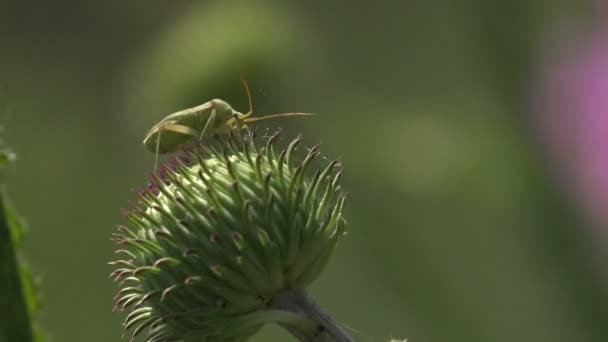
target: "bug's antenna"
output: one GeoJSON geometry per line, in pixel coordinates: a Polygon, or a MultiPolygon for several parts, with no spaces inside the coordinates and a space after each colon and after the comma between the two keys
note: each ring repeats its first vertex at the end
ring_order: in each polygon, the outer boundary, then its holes
{"type": "Polygon", "coordinates": [[[246,118],[242,121],[246,123],[247,123],[259,121],[269,119],[281,117],[285,117],[306,116],[312,116],[316,114],[308,113],[282,113],[280,114],[273,114],[260,117],[246,118]]]}
{"type": "Polygon", "coordinates": [[[263,120],[281,117],[307,116],[315,115],[308,113],[287,113],[267,115],[262,117],[258,117],[248,118],[253,115],[252,97],[249,86],[242,74],[241,75],[241,80],[246,90],[249,106],[249,111],[238,118],[238,120],[244,123],[248,123],[263,120]]]}
{"type": "Polygon", "coordinates": [[[245,88],[247,94],[248,100],[249,109],[248,113],[245,114],[245,116],[251,116],[253,113],[252,103],[252,99],[250,89],[247,82],[243,76],[242,74],[241,76],[241,80],[245,88]]]}

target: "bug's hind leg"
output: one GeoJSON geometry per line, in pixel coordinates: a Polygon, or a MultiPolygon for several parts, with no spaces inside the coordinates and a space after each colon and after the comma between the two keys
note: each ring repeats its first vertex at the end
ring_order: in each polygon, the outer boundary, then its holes
{"type": "Polygon", "coordinates": [[[163,144],[163,149],[161,152],[161,138],[163,131],[172,132],[190,136],[197,137],[199,132],[187,126],[171,123],[167,123],[160,126],[158,130],[158,134],[156,140],[155,156],[154,173],[156,172],[158,162],[158,158],[159,154],[170,152],[175,150],[179,146],[163,144]]]}
{"type": "Polygon", "coordinates": [[[161,128],[158,132],[158,134],[156,142],[156,146],[155,157],[153,173],[156,174],[157,165],[158,163],[158,159],[160,147],[160,142],[162,130],[161,128]]]}

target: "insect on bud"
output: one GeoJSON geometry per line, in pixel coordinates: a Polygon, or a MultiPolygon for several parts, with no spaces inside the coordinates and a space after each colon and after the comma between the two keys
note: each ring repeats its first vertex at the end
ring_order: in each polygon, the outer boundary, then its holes
{"type": "Polygon", "coordinates": [[[244,137],[225,135],[212,142],[184,152],[185,156],[163,170],[163,180],[153,175],[150,188],[139,193],[136,208],[125,213],[131,225],[120,227],[114,238],[121,259],[111,263],[117,268],[111,275],[119,284],[115,309],[128,311],[124,324],[125,330],[131,329],[133,338],[147,329],[146,342],[191,341],[244,341],[266,323],[287,323],[294,314],[272,308],[273,298],[282,291],[289,289],[304,289],[318,277],[345,231],[345,221],[342,215],[345,195],[339,184],[340,167],[336,161],[313,172],[312,161],[320,154],[314,147],[296,163],[296,148],[301,139],[294,139],[284,151],[277,152],[274,145],[279,135],[275,134],[261,146],[251,135],[244,137]]]}

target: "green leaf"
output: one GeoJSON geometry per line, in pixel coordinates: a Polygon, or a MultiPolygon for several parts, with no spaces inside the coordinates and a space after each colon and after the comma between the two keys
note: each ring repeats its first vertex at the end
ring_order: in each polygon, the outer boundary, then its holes
{"type": "Polygon", "coordinates": [[[0,342],[33,341],[32,327],[30,321],[30,309],[28,306],[28,297],[34,297],[30,286],[25,286],[29,281],[23,281],[29,277],[26,272],[21,270],[18,262],[16,241],[19,240],[22,230],[20,226],[11,224],[16,222],[11,219],[5,204],[5,194],[3,190],[0,194],[0,309],[0,342]]]}
{"type": "MultiPolygon", "coordinates": [[[[39,304],[35,283],[20,253],[20,249],[24,231],[22,221],[8,203],[4,185],[0,183],[0,342],[41,342],[45,339],[32,322],[33,318],[38,310],[39,304]]],[[[2,175],[7,163],[15,159],[14,153],[4,147],[0,140],[0,175],[2,175]]]]}

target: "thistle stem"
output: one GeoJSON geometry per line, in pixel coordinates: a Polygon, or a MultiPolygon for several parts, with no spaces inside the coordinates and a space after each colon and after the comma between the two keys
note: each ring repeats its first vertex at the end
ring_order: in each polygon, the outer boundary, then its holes
{"type": "Polygon", "coordinates": [[[345,331],[340,328],[334,319],[330,315],[323,311],[319,305],[302,289],[289,289],[281,292],[274,297],[270,307],[303,315],[314,324],[312,329],[307,325],[297,326],[283,323],[279,324],[301,342],[352,342],[353,340],[345,331]]]}

